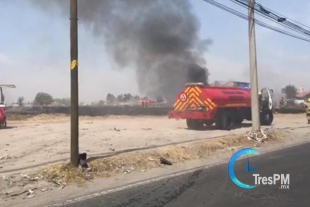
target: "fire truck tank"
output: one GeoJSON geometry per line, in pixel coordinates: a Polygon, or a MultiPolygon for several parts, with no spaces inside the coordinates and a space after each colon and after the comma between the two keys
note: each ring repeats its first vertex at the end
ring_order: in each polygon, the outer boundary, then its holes
{"type": "Polygon", "coordinates": [[[229,107],[233,106],[235,107],[237,106],[244,107],[248,106],[249,108],[251,105],[251,95],[250,90],[246,89],[235,88],[229,87],[203,87],[205,88],[201,88],[202,94],[201,92],[201,97],[202,99],[206,98],[211,100],[217,107],[229,107]]]}

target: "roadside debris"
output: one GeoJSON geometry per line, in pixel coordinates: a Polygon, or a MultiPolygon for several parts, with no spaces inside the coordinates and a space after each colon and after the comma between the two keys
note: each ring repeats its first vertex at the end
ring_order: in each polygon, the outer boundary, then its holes
{"type": "Polygon", "coordinates": [[[83,153],[79,155],[80,159],[79,157],[79,162],[82,169],[82,171],[85,175],[84,176],[86,180],[88,180],[92,178],[92,174],[91,169],[87,163],[87,154],[85,153],[83,153]]]}
{"type": "Polygon", "coordinates": [[[8,155],[5,156],[1,157],[0,156],[0,160],[8,160],[13,158],[15,158],[8,155]]]}
{"type": "Polygon", "coordinates": [[[26,197],[29,199],[36,197],[35,196],[35,194],[30,194],[26,197]]]}
{"type": "Polygon", "coordinates": [[[13,197],[14,197],[22,195],[26,193],[29,193],[26,195],[30,196],[28,195],[34,194],[34,190],[37,190],[37,188],[32,188],[32,189],[20,191],[21,192],[14,193],[8,196],[13,197]]]}
{"type": "Polygon", "coordinates": [[[88,168],[87,159],[87,154],[85,153],[81,153],[83,154],[79,154],[79,163],[82,168],[88,168]]]}
{"type": "Polygon", "coordinates": [[[27,196],[28,199],[34,198],[35,196],[34,191],[33,190],[29,190],[27,196]]]}
{"type": "Polygon", "coordinates": [[[152,128],[141,128],[142,130],[146,130],[147,131],[152,130],[152,128]]]}
{"type": "Polygon", "coordinates": [[[160,163],[164,165],[172,165],[172,162],[166,159],[161,157],[160,159],[160,163]]]}
{"type": "Polygon", "coordinates": [[[59,182],[61,181],[52,180],[52,182],[59,188],[57,189],[62,189],[66,187],[67,185],[67,183],[59,182]]]}
{"type": "Polygon", "coordinates": [[[44,178],[43,177],[43,176],[32,177],[27,174],[21,174],[21,177],[25,179],[27,179],[27,180],[32,182],[37,181],[44,178]]]}
{"type": "Polygon", "coordinates": [[[118,129],[117,130],[114,126],[114,130],[119,132],[120,131],[122,130],[118,129]]]}
{"type": "Polygon", "coordinates": [[[259,142],[265,142],[267,139],[267,134],[265,134],[263,130],[258,131],[260,132],[251,132],[251,131],[246,133],[248,140],[253,140],[259,142]]]}
{"type": "Polygon", "coordinates": [[[60,182],[56,181],[57,180],[52,180],[52,182],[58,186],[61,186],[60,182]]]}
{"type": "Polygon", "coordinates": [[[61,190],[65,188],[67,185],[66,183],[63,183],[61,187],[58,188],[61,189],[61,190]]]}
{"type": "Polygon", "coordinates": [[[125,169],[123,166],[123,168],[124,172],[123,170],[124,174],[132,173],[131,172],[135,171],[135,168],[133,167],[129,167],[131,168],[125,169]]]}

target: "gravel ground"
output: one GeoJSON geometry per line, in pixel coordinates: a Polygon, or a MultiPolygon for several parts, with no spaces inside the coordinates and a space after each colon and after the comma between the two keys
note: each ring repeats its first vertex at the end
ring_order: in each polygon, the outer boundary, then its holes
{"type": "MultiPolygon", "coordinates": [[[[80,152],[87,152],[89,156],[95,156],[106,153],[114,153],[120,151],[131,149],[144,148],[179,143],[201,139],[206,139],[225,135],[233,133],[243,133],[250,129],[250,125],[245,123],[244,127],[230,131],[211,130],[205,131],[196,131],[188,130],[184,120],[170,120],[165,117],[136,117],[115,116],[111,117],[80,117],[80,152]]],[[[60,116],[45,116],[43,117],[35,117],[28,120],[20,121],[9,121],[10,129],[0,130],[0,146],[1,150],[0,155],[0,173],[38,166],[44,164],[67,159],[69,157],[70,137],[70,125],[68,117],[60,116]]],[[[276,114],[272,128],[282,128],[291,127],[295,128],[307,126],[306,119],[304,114],[291,115],[285,114],[276,114]]]]}

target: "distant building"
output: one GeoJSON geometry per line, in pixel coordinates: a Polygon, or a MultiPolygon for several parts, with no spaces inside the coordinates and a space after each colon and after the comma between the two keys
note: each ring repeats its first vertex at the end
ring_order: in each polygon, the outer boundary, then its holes
{"type": "Polygon", "coordinates": [[[297,89],[297,93],[303,93],[304,92],[304,88],[301,87],[297,89]]]}
{"type": "Polygon", "coordinates": [[[149,99],[141,99],[137,101],[138,104],[144,106],[144,105],[149,106],[157,104],[155,103],[157,102],[149,99]]]}
{"type": "Polygon", "coordinates": [[[299,100],[302,100],[307,101],[310,97],[310,91],[307,92],[303,91],[304,92],[300,92],[295,95],[295,98],[299,100]]]}

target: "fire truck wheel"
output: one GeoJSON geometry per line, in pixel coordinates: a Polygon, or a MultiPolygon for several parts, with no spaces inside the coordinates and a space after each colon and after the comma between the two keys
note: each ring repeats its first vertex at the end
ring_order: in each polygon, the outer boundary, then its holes
{"type": "Polygon", "coordinates": [[[186,123],[188,128],[191,129],[195,128],[193,127],[194,123],[193,125],[193,120],[191,119],[186,119],[186,123]]]}
{"type": "Polygon", "coordinates": [[[199,130],[203,128],[203,122],[199,120],[193,119],[188,119],[186,120],[187,126],[190,130],[191,129],[199,130]]]}
{"type": "Polygon", "coordinates": [[[0,129],[2,129],[6,127],[7,123],[5,120],[4,122],[0,123],[0,129]]]}
{"type": "Polygon", "coordinates": [[[214,121],[205,121],[205,123],[204,121],[205,125],[209,127],[213,125],[214,121]]]}
{"type": "Polygon", "coordinates": [[[232,114],[229,112],[225,112],[224,114],[223,112],[221,119],[221,123],[222,129],[227,130],[231,130],[233,128],[234,122],[232,114]]]}
{"type": "Polygon", "coordinates": [[[222,129],[221,115],[220,115],[216,117],[215,121],[215,125],[217,129],[222,129]]]}
{"type": "Polygon", "coordinates": [[[260,116],[260,121],[262,125],[268,126],[272,124],[273,120],[273,113],[271,112],[263,112],[265,113],[261,113],[260,116]]]}
{"type": "Polygon", "coordinates": [[[239,116],[237,116],[236,118],[235,116],[234,122],[236,125],[240,125],[243,121],[243,118],[239,116]]]}
{"type": "Polygon", "coordinates": [[[198,130],[202,130],[204,125],[203,121],[201,120],[195,120],[194,124],[195,122],[195,129],[198,130]]]}

